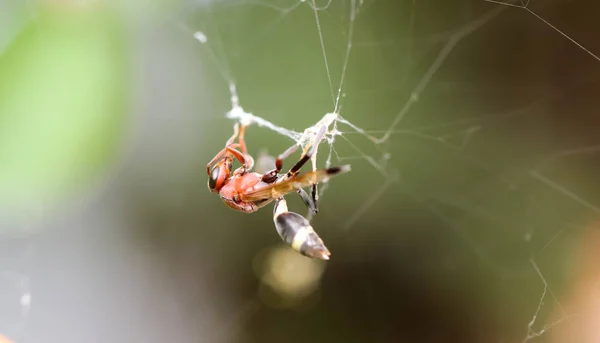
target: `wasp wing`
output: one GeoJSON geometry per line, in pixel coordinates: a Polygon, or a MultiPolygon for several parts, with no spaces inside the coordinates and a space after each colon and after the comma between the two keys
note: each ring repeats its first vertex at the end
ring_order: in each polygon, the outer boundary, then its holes
{"type": "Polygon", "coordinates": [[[240,199],[245,202],[254,202],[269,199],[277,199],[289,193],[298,189],[307,187],[314,184],[324,181],[334,176],[350,171],[350,165],[346,165],[341,167],[334,167],[326,169],[320,169],[313,171],[278,182],[257,189],[244,194],[240,194],[240,199]]]}

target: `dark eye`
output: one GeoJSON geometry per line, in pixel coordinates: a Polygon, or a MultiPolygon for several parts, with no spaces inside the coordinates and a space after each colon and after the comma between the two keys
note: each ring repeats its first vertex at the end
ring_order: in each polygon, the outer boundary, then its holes
{"type": "Polygon", "coordinates": [[[213,169],[210,176],[209,177],[208,185],[211,190],[213,190],[216,188],[220,172],[220,169],[218,165],[213,168],[213,169]]]}

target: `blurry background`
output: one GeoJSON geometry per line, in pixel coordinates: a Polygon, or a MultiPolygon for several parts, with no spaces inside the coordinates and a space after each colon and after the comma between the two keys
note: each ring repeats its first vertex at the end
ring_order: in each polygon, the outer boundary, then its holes
{"type": "MultiPolygon", "coordinates": [[[[153,1],[0,0],[0,335],[21,342],[598,342],[598,269],[595,263],[600,195],[598,184],[600,58],[598,4],[549,1],[506,5],[478,0],[445,1],[343,0],[153,1]],[[207,190],[205,166],[232,133],[233,122],[224,116],[231,108],[229,84],[235,82],[243,109],[285,128],[301,132],[333,109],[343,75],[338,111],[348,121],[385,141],[378,144],[340,122],[334,144],[321,144],[318,165],[323,167],[330,152],[332,165],[351,163],[353,171],[330,181],[321,196],[321,212],[311,221],[333,254],[327,263],[304,258],[282,244],[273,226],[271,205],[251,216],[233,211],[207,190]]],[[[271,130],[251,125],[246,138],[251,155],[278,154],[295,142],[271,130]]],[[[291,210],[305,215],[307,211],[293,193],[288,200],[291,210]]],[[[283,165],[291,167],[297,154],[283,165]]]]}

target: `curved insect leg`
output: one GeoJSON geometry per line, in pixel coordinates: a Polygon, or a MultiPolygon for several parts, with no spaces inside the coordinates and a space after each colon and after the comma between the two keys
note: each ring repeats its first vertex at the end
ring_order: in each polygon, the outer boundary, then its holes
{"type": "Polygon", "coordinates": [[[245,133],[246,125],[242,125],[239,131],[238,142],[240,146],[241,152],[243,155],[245,159],[244,165],[245,171],[249,171],[253,168],[254,164],[254,161],[252,157],[248,154],[247,149],[247,148],[244,137],[245,133]]]}
{"type": "Polygon", "coordinates": [[[239,126],[237,122],[234,125],[234,132],[232,136],[227,140],[226,145],[226,146],[231,145],[237,136],[238,136],[239,132],[239,126]]]}
{"type": "MultiPolygon", "coordinates": [[[[297,175],[306,162],[316,155],[317,149],[320,142],[325,134],[327,128],[326,126],[322,126],[317,133],[312,143],[307,148],[300,159],[287,173],[286,177],[290,178],[297,175]]],[[[262,181],[266,183],[273,183],[278,179],[278,175],[281,171],[283,166],[283,160],[293,153],[299,148],[299,144],[295,144],[278,156],[275,162],[276,168],[263,174],[262,181]]],[[[318,191],[317,184],[312,184],[311,186],[312,206],[309,207],[313,215],[318,213],[318,191]]],[[[313,159],[313,171],[316,170],[316,159],[313,159]]],[[[308,204],[303,194],[299,193],[305,203],[308,204]]]]}
{"type": "Polygon", "coordinates": [[[325,260],[329,260],[330,256],[330,252],[326,247],[321,239],[314,230],[307,219],[296,213],[288,211],[287,203],[283,197],[277,199],[274,208],[274,214],[273,219],[279,236],[289,245],[295,250],[306,256],[325,260]]]}
{"type": "MultiPolygon", "coordinates": [[[[300,160],[288,171],[287,176],[289,178],[297,174],[305,163],[312,158],[313,159],[312,166],[314,171],[317,169],[316,166],[316,157],[317,150],[320,142],[322,140],[327,128],[326,126],[322,126],[318,132],[308,151],[304,153],[300,160]]],[[[312,207],[308,206],[311,210],[312,215],[316,215],[319,209],[318,206],[318,187],[316,183],[311,185],[312,207]]]]}
{"type": "Polygon", "coordinates": [[[230,144],[228,145],[218,153],[213,158],[207,165],[207,174],[210,175],[211,171],[210,172],[210,167],[219,159],[223,157],[227,152],[231,152],[229,150],[237,148],[240,145],[236,143],[234,144],[230,144]]]}
{"type": "Polygon", "coordinates": [[[238,123],[234,123],[234,132],[233,134],[227,141],[224,148],[218,153],[213,158],[207,165],[207,173],[209,176],[211,172],[210,168],[212,164],[225,155],[225,154],[230,148],[234,149],[240,146],[240,144],[234,143],[236,144],[233,143],[239,133],[239,127],[238,123]]]}
{"type": "Polygon", "coordinates": [[[318,212],[319,211],[318,206],[319,197],[318,194],[318,187],[317,183],[315,183],[311,185],[311,194],[313,206],[311,209],[311,211],[312,215],[316,215],[318,212]]]}
{"type": "Polygon", "coordinates": [[[242,166],[234,171],[233,175],[243,175],[251,169],[253,165],[253,159],[249,155],[245,155],[241,152],[235,149],[234,146],[239,146],[239,144],[233,144],[225,148],[225,150],[236,158],[242,165],[242,166]]]}
{"type": "Polygon", "coordinates": [[[310,144],[310,149],[302,155],[301,159],[288,171],[287,176],[288,178],[296,175],[308,160],[311,159],[316,152],[319,144],[325,134],[326,128],[325,126],[322,126],[319,131],[315,137],[314,141],[310,144]]]}
{"type": "MultiPolygon", "coordinates": [[[[303,153],[300,160],[288,171],[287,176],[288,178],[293,176],[297,174],[301,168],[316,152],[319,143],[322,139],[326,131],[326,126],[322,126],[316,136],[314,140],[311,144],[307,146],[308,152],[306,149],[303,153]]],[[[283,160],[285,159],[295,152],[300,146],[298,143],[290,147],[282,153],[276,158],[275,164],[276,168],[272,170],[265,173],[262,178],[262,182],[270,183],[274,182],[281,171],[283,167],[283,160]]],[[[316,164],[314,164],[313,169],[316,169],[316,164]]]]}
{"type": "Polygon", "coordinates": [[[303,201],[306,206],[308,207],[310,216],[315,215],[317,214],[318,210],[314,202],[314,198],[311,198],[302,188],[298,188],[297,192],[303,201]]]}
{"type": "Polygon", "coordinates": [[[238,123],[234,123],[234,133],[228,140],[224,149],[219,152],[207,165],[207,172],[210,176],[210,166],[226,154],[228,153],[234,156],[243,166],[234,171],[234,175],[241,175],[251,170],[254,165],[254,159],[247,153],[247,149],[244,137],[246,125],[242,125],[240,129],[238,123]],[[238,143],[233,143],[237,137],[238,139],[238,143]],[[235,149],[239,147],[241,151],[235,149]]]}
{"type": "Polygon", "coordinates": [[[295,152],[301,145],[295,144],[290,147],[282,153],[276,157],[275,164],[276,168],[272,170],[265,172],[262,177],[262,181],[267,183],[271,183],[277,180],[278,175],[281,171],[283,167],[283,160],[285,159],[295,152]]]}

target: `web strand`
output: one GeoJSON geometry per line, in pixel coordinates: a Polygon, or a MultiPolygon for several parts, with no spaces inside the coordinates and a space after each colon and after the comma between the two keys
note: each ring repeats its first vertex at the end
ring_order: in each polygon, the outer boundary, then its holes
{"type": "Polygon", "coordinates": [[[342,93],[342,88],[343,86],[349,60],[350,53],[352,48],[352,43],[354,31],[354,25],[356,14],[356,0],[352,0],[351,2],[350,21],[348,33],[348,41],[346,47],[345,55],[342,70],[337,96],[335,100],[334,109],[333,113],[338,113],[340,102],[340,97],[342,93]]]}
{"type": "Polygon", "coordinates": [[[522,9],[526,11],[551,28],[562,36],[567,39],[596,60],[600,62],[600,58],[573,38],[555,26],[545,19],[540,15],[533,11],[528,7],[530,2],[531,1],[527,1],[524,5],[521,0],[521,5],[517,5],[513,3],[504,2],[495,0],[483,0],[483,1],[500,5],[522,9]]]}
{"type": "MultiPolygon", "coordinates": [[[[547,176],[546,171],[566,157],[597,153],[600,149],[598,144],[569,149],[556,148],[550,153],[535,151],[525,163],[514,166],[499,166],[494,157],[477,154],[478,143],[485,139],[490,127],[511,123],[524,122],[540,112],[546,111],[554,96],[562,91],[547,91],[538,98],[503,109],[501,113],[472,115],[468,117],[452,117],[451,111],[440,121],[425,125],[404,126],[416,103],[430,97],[426,92],[446,62],[472,34],[479,31],[505,10],[512,8],[524,9],[529,14],[534,25],[547,25],[551,36],[561,37],[551,32],[557,32],[575,46],[600,63],[600,58],[583,45],[530,8],[530,1],[520,0],[511,3],[492,0],[482,0],[498,6],[454,29],[413,43],[413,37],[418,37],[415,21],[417,1],[413,0],[408,24],[410,34],[407,52],[411,61],[422,58],[419,43],[436,44],[430,55],[424,73],[419,74],[407,100],[395,103],[386,125],[367,129],[355,124],[356,114],[348,107],[345,99],[357,96],[347,82],[352,79],[355,58],[352,46],[360,45],[372,48],[385,44],[386,48],[398,43],[396,39],[375,37],[370,41],[355,43],[362,35],[357,24],[363,14],[375,9],[376,1],[367,2],[348,0],[343,13],[330,13],[329,9],[339,2],[328,1],[325,6],[317,7],[317,0],[296,2],[286,7],[252,1],[253,5],[269,8],[279,14],[273,24],[259,30],[261,40],[294,11],[306,10],[308,20],[313,16],[319,39],[317,58],[322,55],[333,105],[330,113],[316,115],[319,120],[314,123],[315,113],[302,131],[290,130],[283,126],[285,122],[277,117],[270,121],[260,116],[261,109],[253,108],[256,114],[250,113],[243,108],[234,83],[230,78],[231,108],[226,114],[227,118],[249,125],[253,124],[286,137],[305,149],[312,145],[318,146],[311,162],[313,170],[321,167],[316,157],[319,144],[327,144],[327,151],[323,153],[325,168],[347,160],[365,164],[379,182],[363,196],[342,225],[345,232],[353,227],[396,185],[403,188],[395,192],[413,200],[452,232],[473,253],[474,257],[503,278],[536,274],[544,283],[544,290],[528,325],[525,339],[518,332],[518,341],[527,342],[546,333],[555,326],[571,321],[574,316],[567,313],[536,262],[542,253],[549,254],[572,229],[562,222],[544,232],[545,218],[532,222],[527,222],[537,214],[535,207],[544,207],[546,199],[539,200],[538,193],[551,193],[578,206],[578,211],[600,215],[600,207],[594,204],[594,198],[579,195],[569,187],[547,176]],[[452,161],[465,167],[450,172],[479,174],[484,181],[455,186],[436,181],[421,187],[411,188],[412,179],[405,181],[404,169],[396,170],[390,157],[392,149],[383,143],[391,144],[395,136],[400,136],[411,144],[434,146],[436,153],[460,157],[452,161]],[[474,234],[464,226],[471,221],[501,228],[529,249],[518,267],[503,264],[496,255],[497,244],[478,240],[487,233],[480,231],[474,234]],[[343,25],[339,25],[338,42],[345,45],[344,53],[337,62],[332,58],[334,50],[328,45],[330,35],[328,19],[344,17],[343,25]],[[551,298],[559,309],[563,318],[549,323],[541,323],[546,298],[551,298]],[[525,220],[518,216],[513,218],[500,208],[506,198],[520,205],[523,200],[525,220]],[[316,134],[325,127],[323,140],[315,141],[316,134]],[[341,72],[338,85],[336,75],[341,72]]],[[[408,78],[412,66],[407,62],[403,81],[384,90],[399,90],[408,78]]],[[[329,188],[328,182],[319,186],[319,199],[329,188]]],[[[367,117],[379,113],[360,113],[357,115],[367,117]]],[[[422,156],[416,153],[414,158],[421,163],[422,156]]],[[[247,40],[246,44],[253,44],[254,40],[247,40]]]]}
{"type": "Polygon", "coordinates": [[[324,61],[328,80],[331,94],[332,102],[333,100],[334,107],[336,107],[337,101],[336,103],[333,87],[332,79],[326,52],[323,35],[321,27],[319,18],[318,9],[315,2],[317,0],[312,0],[313,8],[319,37],[321,49],[323,56],[324,61]]]}

